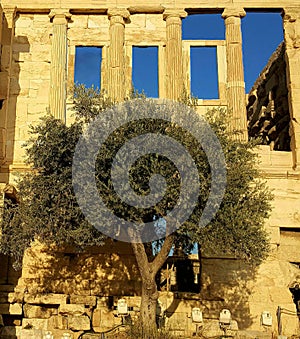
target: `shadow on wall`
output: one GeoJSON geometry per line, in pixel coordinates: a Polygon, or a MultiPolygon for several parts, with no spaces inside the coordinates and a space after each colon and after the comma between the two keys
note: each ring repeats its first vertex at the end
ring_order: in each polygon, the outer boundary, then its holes
{"type": "Polygon", "coordinates": [[[201,264],[199,260],[184,258],[170,257],[167,263],[169,273],[167,274],[165,265],[159,280],[160,281],[161,299],[166,305],[166,315],[172,322],[176,321],[174,315],[185,317],[188,324],[192,307],[199,307],[202,311],[205,323],[212,321],[218,323],[219,315],[222,309],[229,309],[233,320],[237,321],[239,329],[243,330],[248,328],[252,325],[254,320],[250,313],[248,302],[251,291],[249,282],[255,281],[256,270],[245,263],[232,258],[202,258],[201,264]],[[169,276],[169,283],[165,282],[169,276]]]}
{"type": "MultiPolygon", "coordinates": [[[[25,140],[23,135],[27,129],[27,125],[20,126],[17,130],[16,126],[17,104],[18,98],[23,95],[25,96],[29,96],[29,88],[21,88],[19,79],[19,75],[21,70],[21,66],[24,61],[24,55],[30,54],[30,45],[27,36],[15,36],[13,42],[12,52],[10,85],[9,96],[9,104],[7,112],[7,131],[6,154],[6,160],[8,164],[12,164],[14,157],[14,143],[16,139],[25,140]]],[[[18,114],[22,115],[22,111],[18,114]]]]}
{"type": "Polygon", "coordinates": [[[15,271],[12,266],[13,261],[10,257],[0,254],[0,316],[0,338],[6,338],[7,335],[10,338],[17,338],[16,333],[15,326],[21,325],[22,313],[22,306],[16,295],[12,296],[18,283],[21,272],[15,271]],[[10,306],[10,303],[14,303],[13,307],[10,306]]]}
{"type": "MultiPolygon", "coordinates": [[[[30,46],[27,36],[11,36],[14,30],[8,22],[6,16],[4,16],[3,27],[2,42],[1,67],[0,71],[1,77],[1,98],[3,95],[2,105],[0,111],[1,120],[0,129],[2,135],[1,139],[4,143],[0,147],[0,158],[4,161],[6,167],[12,164],[14,156],[14,141],[22,138],[22,125],[16,132],[16,118],[17,98],[23,95],[28,97],[29,93],[29,88],[25,88],[21,90],[19,79],[21,67],[20,66],[24,61],[24,56],[30,53],[30,46]]],[[[4,181],[8,182],[9,178],[9,173],[6,171],[5,178],[0,178],[4,181]]],[[[23,126],[26,131],[27,126],[23,126]]],[[[10,19],[11,14],[7,17],[10,19]]]]}
{"type": "Polygon", "coordinates": [[[200,294],[203,306],[204,317],[214,319],[219,316],[220,311],[224,308],[229,309],[233,319],[237,321],[240,330],[244,330],[250,327],[253,323],[253,318],[250,313],[248,302],[251,291],[249,287],[249,282],[254,281],[256,274],[256,270],[251,266],[239,260],[228,258],[202,258],[202,267],[203,271],[202,276],[202,285],[200,294]]]}
{"type": "Polygon", "coordinates": [[[79,252],[73,248],[69,247],[58,249],[51,248],[38,244],[28,249],[23,261],[22,279],[22,283],[30,294],[48,293],[85,295],[100,296],[127,296],[140,295],[141,287],[138,268],[133,255],[130,244],[108,240],[104,246],[89,248],[85,251],[79,252]]]}

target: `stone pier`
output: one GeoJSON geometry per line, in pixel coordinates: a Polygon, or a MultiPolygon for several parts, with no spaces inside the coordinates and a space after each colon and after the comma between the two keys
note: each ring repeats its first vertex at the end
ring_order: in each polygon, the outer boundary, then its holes
{"type": "Polygon", "coordinates": [[[168,9],[164,11],[164,19],[166,22],[166,64],[167,68],[166,73],[166,96],[170,99],[177,100],[183,95],[184,89],[183,85],[184,83],[183,73],[182,52],[182,18],[186,18],[187,14],[183,9],[168,9]]]}
{"type": "Polygon", "coordinates": [[[67,32],[68,20],[72,17],[68,10],[60,9],[55,9],[50,12],[49,16],[53,23],[52,48],[51,60],[50,89],[50,96],[49,100],[51,114],[55,117],[65,122],[66,120],[67,75],[67,32]]]}
{"type": "Polygon", "coordinates": [[[289,7],[284,9],[283,23],[284,25],[284,37],[286,48],[285,58],[287,67],[286,70],[288,93],[289,110],[291,119],[290,126],[291,146],[293,157],[293,168],[299,170],[300,162],[300,75],[299,71],[300,59],[300,8],[289,7]]]}
{"type": "Polygon", "coordinates": [[[108,84],[107,93],[110,98],[117,102],[124,100],[126,91],[125,84],[125,55],[124,51],[125,31],[125,22],[129,19],[130,15],[129,11],[123,9],[113,8],[108,10],[108,16],[110,20],[109,34],[110,36],[110,42],[108,54],[108,84]]]}
{"type": "Polygon", "coordinates": [[[222,16],[225,21],[226,30],[227,70],[227,100],[228,108],[232,115],[232,120],[229,128],[233,131],[237,130],[241,132],[235,136],[238,139],[247,140],[247,120],[245,104],[246,100],[245,93],[244,70],[243,64],[242,45],[241,20],[246,14],[243,8],[237,7],[229,7],[224,10],[222,16]]]}
{"type": "Polygon", "coordinates": [[[1,43],[1,49],[0,86],[0,100],[2,100],[1,105],[2,109],[0,109],[0,160],[3,164],[6,156],[6,139],[8,126],[7,125],[7,119],[9,112],[10,107],[10,103],[16,98],[11,91],[12,62],[13,54],[12,46],[13,46],[15,26],[16,8],[14,7],[6,7],[4,12],[4,16],[2,15],[1,21],[2,23],[0,31],[1,43]]]}

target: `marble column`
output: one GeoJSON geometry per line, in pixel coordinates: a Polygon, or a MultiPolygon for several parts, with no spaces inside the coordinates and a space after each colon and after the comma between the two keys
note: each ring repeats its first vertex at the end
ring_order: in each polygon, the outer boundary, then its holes
{"type": "Polygon", "coordinates": [[[125,35],[125,22],[129,19],[130,15],[129,11],[125,9],[112,8],[108,10],[108,15],[110,22],[109,34],[110,36],[110,42],[108,54],[108,74],[107,89],[107,93],[110,98],[116,102],[119,102],[124,100],[126,94],[125,73],[125,53],[124,49],[125,35]]]}
{"type": "Polygon", "coordinates": [[[180,9],[166,9],[163,14],[163,17],[166,22],[166,97],[173,100],[178,100],[184,93],[183,61],[182,56],[182,18],[186,18],[187,14],[184,10],[180,9]]]}
{"type": "Polygon", "coordinates": [[[50,73],[50,112],[55,118],[60,119],[64,122],[66,121],[66,108],[67,86],[67,30],[68,22],[71,17],[71,15],[68,10],[60,9],[55,9],[50,12],[49,16],[51,19],[53,24],[52,37],[51,66],[50,73]]]}
{"type": "Polygon", "coordinates": [[[293,158],[293,168],[299,170],[300,164],[300,74],[299,70],[300,60],[300,7],[294,8],[290,7],[288,8],[284,8],[283,15],[284,37],[286,49],[285,55],[286,67],[286,71],[288,94],[289,110],[291,119],[290,124],[291,147],[293,158]]]}
{"type": "Polygon", "coordinates": [[[246,14],[243,8],[237,7],[228,7],[223,11],[222,16],[225,20],[226,36],[226,48],[227,70],[227,85],[226,92],[228,108],[231,114],[230,129],[232,131],[241,131],[237,134],[233,138],[240,140],[247,140],[247,125],[246,102],[245,90],[244,73],[242,47],[241,18],[245,16],[246,14]]]}

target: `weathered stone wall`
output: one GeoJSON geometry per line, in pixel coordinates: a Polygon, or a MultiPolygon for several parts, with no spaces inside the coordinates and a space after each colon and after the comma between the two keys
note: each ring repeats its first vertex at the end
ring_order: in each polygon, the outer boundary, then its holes
{"type": "MultiPolygon", "coordinates": [[[[249,105],[250,133],[256,133],[255,124],[259,120],[262,106],[274,111],[274,123],[279,139],[270,143],[273,149],[287,150],[289,141],[287,134],[288,119],[281,129],[280,121],[291,116],[291,152],[272,152],[269,146],[262,146],[260,153],[265,176],[275,195],[274,209],[266,227],[271,234],[272,252],[267,261],[256,271],[233,258],[203,258],[203,286],[200,294],[161,292],[160,298],[167,313],[167,323],[177,332],[186,336],[196,329],[191,320],[191,308],[195,306],[203,309],[205,333],[221,335],[217,317],[222,308],[229,308],[241,330],[261,331],[252,335],[258,337],[265,333],[270,336],[277,333],[276,310],[278,305],[292,312],[282,314],[283,334],[288,335],[296,334],[299,328],[296,307],[289,289],[299,282],[299,235],[292,229],[299,229],[299,175],[297,171],[299,134],[298,118],[299,104],[299,0],[215,1],[204,2],[183,0],[175,3],[168,1],[163,3],[153,0],[142,6],[131,0],[118,0],[113,5],[108,1],[101,2],[68,0],[63,2],[36,0],[32,1],[4,0],[0,18],[1,63],[0,74],[0,137],[1,183],[14,183],[13,171],[24,170],[22,145],[28,137],[28,126],[35,123],[47,111],[68,123],[71,119],[71,88],[74,82],[75,46],[102,46],[101,84],[118,101],[131,90],[132,56],[132,45],[158,46],[159,61],[159,96],[176,99],[183,85],[189,90],[189,41],[181,41],[181,22],[188,12],[217,12],[223,15],[226,32],[226,41],[194,41],[193,44],[204,46],[218,46],[219,100],[199,100],[199,112],[213,106],[228,106],[233,112],[232,129],[241,128],[244,132],[242,137],[246,139],[246,117],[242,54],[241,19],[245,14],[244,8],[284,9],[285,50],[280,50],[279,57],[268,65],[250,96],[257,95],[257,100],[249,105]],[[273,317],[273,326],[266,328],[261,327],[260,318],[262,311],[270,311],[273,317]]],[[[1,293],[0,312],[6,325],[0,336],[10,335],[14,338],[40,338],[48,329],[59,339],[64,332],[72,332],[75,337],[91,329],[99,332],[121,323],[114,310],[118,297],[126,297],[133,318],[138,313],[140,283],[137,269],[130,248],[114,245],[79,254],[72,251],[54,252],[36,245],[26,253],[21,277],[11,269],[10,263],[5,264],[6,258],[0,258],[8,274],[2,272],[0,289],[1,293]]]]}
{"type": "Polygon", "coordinates": [[[277,49],[271,57],[267,65],[261,73],[249,93],[248,98],[247,112],[248,116],[248,129],[250,137],[260,137],[263,144],[269,144],[272,150],[289,151],[291,138],[289,134],[290,116],[289,110],[287,80],[285,73],[286,68],[285,55],[285,45],[283,42],[277,49]]]}

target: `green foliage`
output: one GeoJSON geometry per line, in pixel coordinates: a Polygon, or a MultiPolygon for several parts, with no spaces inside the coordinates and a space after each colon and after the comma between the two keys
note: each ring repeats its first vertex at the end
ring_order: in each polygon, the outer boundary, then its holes
{"type": "MultiPolygon", "coordinates": [[[[180,187],[179,173],[174,164],[164,157],[154,154],[143,157],[133,166],[130,175],[132,188],[137,194],[144,195],[149,194],[149,180],[152,175],[158,173],[167,178],[167,190],[161,202],[152,208],[146,209],[128,209],[120,200],[113,190],[109,169],[117,150],[130,138],[146,132],[165,134],[179,141],[191,154],[196,164],[201,182],[201,186],[198,204],[191,216],[176,233],[175,243],[189,249],[193,243],[198,242],[206,253],[230,254],[258,264],[266,257],[268,250],[268,238],[263,226],[264,220],[269,216],[271,195],[263,182],[258,179],[259,175],[255,150],[256,142],[237,142],[227,130],[229,116],[221,109],[209,111],[206,117],[218,137],[223,149],[227,166],[227,188],[221,208],[212,222],[204,228],[197,226],[209,194],[211,179],[211,173],[205,152],[193,136],[176,124],[152,120],[142,120],[137,124],[123,126],[113,133],[98,154],[96,179],[100,195],[114,212],[122,218],[144,222],[163,215],[173,207],[177,200],[180,187]]],[[[75,88],[74,122],[69,127],[49,116],[42,119],[39,125],[31,129],[32,136],[26,145],[27,161],[32,166],[33,171],[22,176],[18,186],[19,196],[19,204],[13,204],[8,201],[2,231],[2,237],[0,243],[0,251],[21,260],[23,252],[34,239],[59,245],[70,243],[80,248],[86,246],[103,244],[104,237],[84,217],[77,203],[72,186],[72,161],[76,145],[87,124],[92,121],[105,109],[112,106],[113,102],[97,91],[80,86],[75,88]]],[[[152,105],[143,96],[133,92],[132,97],[141,99],[141,109],[147,109],[152,105]]],[[[193,105],[195,101],[183,97],[182,102],[193,105]]]]}
{"type": "Polygon", "coordinates": [[[236,141],[227,131],[228,120],[230,117],[225,111],[219,110],[212,110],[207,115],[207,119],[214,130],[222,146],[226,161],[227,179],[226,191],[220,208],[216,216],[209,225],[204,228],[195,227],[195,221],[190,219],[186,228],[189,233],[190,238],[199,243],[202,249],[203,253],[215,255],[232,255],[255,264],[260,264],[267,256],[269,249],[269,242],[268,235],[264,227],[264,223],[271,210],[271,201],[273,197],[266,184],[260,177],[260,173],[258,166],[257,150],[258,140],[253,140],[246,142],[236,141]]]}

